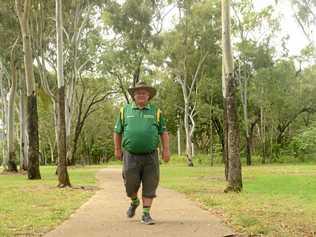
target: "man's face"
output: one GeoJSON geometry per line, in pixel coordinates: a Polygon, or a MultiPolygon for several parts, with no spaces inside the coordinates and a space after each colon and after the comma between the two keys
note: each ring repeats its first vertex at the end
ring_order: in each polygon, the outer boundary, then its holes
{"type": "Polygon", "coordinates": [[[150,96],[148,91],[144,89],[137,89],[134,94],[134,97],[136,104],[141,105],[146,105],[149,99],[149,95],[150,96]]]}

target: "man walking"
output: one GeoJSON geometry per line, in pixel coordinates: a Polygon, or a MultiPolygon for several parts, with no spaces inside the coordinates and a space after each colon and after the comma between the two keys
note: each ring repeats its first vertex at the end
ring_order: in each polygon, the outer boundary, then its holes
{"type": "Polygon", "coordinates": [[[142,193],[143,213],[141,222],[145,224],[154,224],[154,220],[150,217],[150,210],[153,200],[156,196],[156,191],[159,181],[159,161],[157,149],[160,137],[162,144],[162,159],[166,162],[170,160],[169,144],[169,137],[166,128],[165,121],[161,114],[160,110],[148,102],[156,95],[156,89],[147,85],[143,82],[138,82],[135,87],[127,89],[133,99],[133,103],[125,105],[121,110],[115,125],[114,132],[115,154],[116,158],[123,161],[123,177],[127,196],[131,198],[131,203],[126,215],[131,219],[135,214],[135,212],[140,203],[138,196],[138,191],[141,183],[142,185],[142,193]]]}

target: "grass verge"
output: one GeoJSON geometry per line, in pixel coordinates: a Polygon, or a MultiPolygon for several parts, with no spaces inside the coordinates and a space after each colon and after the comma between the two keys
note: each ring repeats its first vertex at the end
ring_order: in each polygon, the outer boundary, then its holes
{"type": "Polygon", "coordinates": [[[193,168],[182,166],[163,165],[161,169],[161,185],[182,192],[189,196],[191,199],[199,201],[203,207],[220,216],[229,224],[239,232],[251,235],[278,236],[316,236],[316,165],[273,165],[250,167],[243,167],[243,182],[244,188],[242,193],[223,193],[226,184],[223,167],[219,166],[211,167],[193,167],[193,168]]]}
{"type": "Polygon", "coordinates": [[[0,236],[4,237],[9,236],[39,236],[53,228],[59,224],[64,220],[94,194],[96,189],[90,187],[94,187],[96,183],[95,174],[98,167],[72,168],[69,169],[70,179],[75,188],[69,188],[61,189],[56,187],[57,183],[57,177],[55,174],[55,167],[41,167],[42,180],[27,180],[26,175],[16,174],[0,174],[0,236]],[[80,187],[88,187],[88,189],[83,189],[80,187]]]}

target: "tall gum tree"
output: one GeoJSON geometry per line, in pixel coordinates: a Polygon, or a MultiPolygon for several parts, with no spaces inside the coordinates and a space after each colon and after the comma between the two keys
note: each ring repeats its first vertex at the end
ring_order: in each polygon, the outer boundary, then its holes
{"type": "Polygon", "coordinates": [[[229,164],[228,165],[228,185],[224,192],[231,192],[229,191],[240,192],[242,189],[242,177],[240,157],[240,150],[239,127],[237,111],[236,96],[236,79],[234,73],[234,68],[232,51],[231,38],[231,31],[230,8],[230,0],[222,0],[222,36],[223,58],[223,74],[224,72],[223,80],[223,92],[224,100],[226,100],[226,104],[227,132],[228,143],[227,146],[227,152],[229,164]]]}
{"type": "Polygon", "coordinates": [[[58,111],[57,122],[58,128],[57,130],[58,134],[57,138],[58,158],[58,178],[59,182],[58,187],[64,187],[71,186],[67,169],[67,161],[66,154],[67,156],[66,135],[65,108],[65,91],[63,69],[63,31],[62,8],[62,0],[56,0],[56,27],[57,49],[57,83],[58,87],[57,92],[57,105],[58,111]]]}
{"type": "Polygon", "coordinates": [[[16,0],[15,3],[16,8],[16,12],[18,16],[22,37],[23,48],[24,54],[24,59],[25,75],[27,94],[27,116],[28,146],[28,179],[41,179],[39,167],[39,147],[38,124],[37,99],[35,83],[34,79],[33,66],[33,60],[31,42],[31,36],[29,24],[29,20],[31,12],[31,0],[16,0]]]}

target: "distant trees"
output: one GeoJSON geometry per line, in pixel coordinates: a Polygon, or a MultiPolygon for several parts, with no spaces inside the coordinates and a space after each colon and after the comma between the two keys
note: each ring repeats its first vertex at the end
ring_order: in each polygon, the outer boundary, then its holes
{"type": "Polygon", "coordinates": [[[256,11],[252,0],[223,1],[223,21],[221,17],[221,4],[217,1],[150,1],[128,0],[121,3],[116,1],[63,1],[63,26],[56,27],[55,1],[17,0],[0,2],[1,29],[0,70],[1,94],[0,98],[2,163],[6,170],[28,169],[28,178],[33,179],[40,178],[39,164],[59,164],[65,172],[65,165],[96,163],[112,158],[112,141],[110,137],[117,108],[124,102],[131,102],[126,89],[140,79],[148,81],[157,87],[159,92],[155,99],[167,120],[168,129],[174,136],[178,132],[183,135],[179,140],[171,141],[176,152],[179,143],[185,152],[187,164],[191,166],[197,162],[195,155],[199,153],[209,153],[210,161],[220,160],[226,164],[226,174],[232,190],[240,190],[242,186],[239,160],[250,165],[256,162],[268,163],[279,160],[285,154],[303,157],[305,153],[310,153],[313,149],[304,149],[304,143],[309,144],[315,124],[316,114],[315,54],[312,33],[314,22],[313,10],[316,6],[311,1],[305,6],[302,1],[291,1],[298,23],[309,37],[311,43],[298,55],[289,57],[286,36],[281,39],[281,46],[275,47],[273,43],[280,32],[276,12],[272,5],[256,11]],[[176,15],[167,31],[163,27],[170,12],[176,15]],[[56,43],[56,31],[63,40],[63,47],[56,43]],[[66,139],[63,138],[63,116],[65,116],[66,139]],[[229,19],[233,19],[231,27],[231,38],[229,34],[229,19]],[[221,29],[225,40],[222,48],[221,29]],[[236,170],[234,179],[228,175],[235,173],[231,169],[236,170]],[[233,10],[230,17],[227,9],[233,10]],[[229,38],[233,39],[234,44],[229,43],[229,38]],[[64,163],[64,151],[67,159],[64,163]]]}

